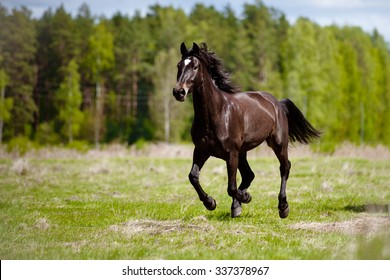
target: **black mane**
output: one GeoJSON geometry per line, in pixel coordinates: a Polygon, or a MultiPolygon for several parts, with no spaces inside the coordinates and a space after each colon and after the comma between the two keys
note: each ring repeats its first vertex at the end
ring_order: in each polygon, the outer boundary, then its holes
{"type": "Polygon", "coordinates": [[[223,91],[232,94],[238,92],[238,88],[234,85],[230,79],[230,75],[225,69],[222,62],[212,50],[208,50],[206,43],[201,43],[200,45],[199,52],[195,53],[192,49],[188,52],[187,56],[194,56],[200,60],[206,67],[207,70],[218,88],[223,91]]]}

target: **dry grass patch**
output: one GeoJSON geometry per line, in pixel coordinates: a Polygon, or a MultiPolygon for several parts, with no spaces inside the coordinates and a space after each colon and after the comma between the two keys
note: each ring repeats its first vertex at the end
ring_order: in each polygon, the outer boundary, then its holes
{"type": "Polygon", "coordinates": [[[325,223],[315,222],[302,222],[294,224],[290,226],[292,229],[303,230],[308,230],[324,232],[335,232],[355,235],[356,234],[370,235],[380,233],[390,233],[390,216],[377,216],[365,214],[361,214],[358,218],[346,221],[325,223]]]}
{"type": "Polygon", "coordinates": [[[171,220],[163,221],[147,219],[140,220],[134,220],[123,223],[119,225],[113,225],[108,228],[116,232],[120,232],[126,235],[144,234],[155,235],[166,234],[174,232],[176,233],[191,232],[202,231],[200,232],[211,231],[215,229],[212,225],[203,223],[185,223],[180,220],[171,220]]]}
{"type": "Polygon", "coordinates": [[[41,218],[37,220],[34,225],[37,229],[44,230],[46,230],[50,228],[51,226],[47,219],[43,218],[41,218]]]}

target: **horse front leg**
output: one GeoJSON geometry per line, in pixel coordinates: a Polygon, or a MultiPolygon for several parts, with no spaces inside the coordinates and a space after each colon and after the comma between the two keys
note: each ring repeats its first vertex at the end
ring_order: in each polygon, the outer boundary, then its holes
{"type": "Polygon", "coordinates": [[[239,159],[238,152],[231,152],[227,161],[228,181],[228,195],[235,199],[239,202],[245,203],[249,203],[251,201],[251,197],[249,193],[244,189],[238,189],[236,180],[237,170],[239,163],[239,159]]]}
{"type": "Polygon", "coordinates": [[[193,161],[191,170],[189,174],[189,180],[198,194],[199,198],[203,203],[205,207],[209,210],[214,210],[216,207],[216,201],[204,191],[200,184],[199,179],[200,171],[202,168],[204,164],[210,156],[200,151],[199,149],[195,148],[194,150],[193,157],[193,161]]]}
{"type": "MultiPolygon", "coordinates": [[[[246,152],[244,153],[240,153],[239,158],[238,168],[240,172],[242,180],[240,186],[239,185],[239,190],[244,191],[246,191],[249,187],[251,183],[254,179],[255,175],[251,169],[247,160],[247,154],[246,152]]],[[[234,218],[240,216],[242,212],[242,207],[241,202],[234,198],[231,207],[231,217],[234,218]]]]}

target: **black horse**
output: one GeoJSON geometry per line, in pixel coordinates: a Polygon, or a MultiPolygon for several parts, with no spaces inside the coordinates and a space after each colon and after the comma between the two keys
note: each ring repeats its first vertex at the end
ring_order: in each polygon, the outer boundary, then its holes
{"type": "Polygon", "coordinates": [[[232,197],[231,216],[236,217],[242,213],[241,203],[248,203],[252,200],[247,190],[255,176],[247,161],[247,152],[265,141],[273,150],[280,163],[281,188],[278,197],[279,216],[285,219],[289,213],[289,208],[286,195],[286,183],[289,176],[291,164],[288,158],[288,146],[289,140],[307,144],[314,138],[318,138],[320,134],[305,118],[301,112],[290,99],[284,99],[279,101],[269,93],[263,92],[239,92],[232,84],[227,73],[224,69],[221,61],[213,52],[209,51],[205,43],[198,46],[195,42],[189,51],[183,42],[180,47],[182,58],[178,64],[177,83],[172,93],[177,100],[183,102],[188,93],[193,93],[194,118],[191,131],[192,140],[195,145],[192,168],[189,175],[189,179],[200,199],[208,210],[214,210],[217,202],[203,190],[199,182],[199,173],[207,159],[212,156],[225,160],[227,164],[228,180],[228,194],[232,197]],[[241,172],[242,181],[238,189],[236,181],[237,168],[241,172]]]}

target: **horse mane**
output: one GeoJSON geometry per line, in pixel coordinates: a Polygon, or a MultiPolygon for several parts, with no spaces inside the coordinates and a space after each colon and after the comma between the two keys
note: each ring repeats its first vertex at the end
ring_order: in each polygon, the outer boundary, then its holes
{"type": "Polygon", "coordinates": [[[201,43],[199,48],[199,52],[193,52],[193,50],[189,50],[188,56],[194,56],[200,60],[205,65],[208,72],[218,88],[223,91],[227,93],[233,94],[238,92],[238,89],[232,82],[229,74],[224,67],[222,62],[213,51],[209,50],[206,43],[201,43]]]}

